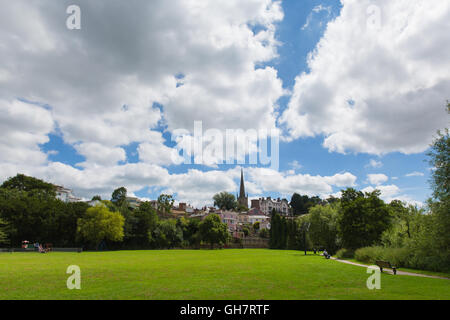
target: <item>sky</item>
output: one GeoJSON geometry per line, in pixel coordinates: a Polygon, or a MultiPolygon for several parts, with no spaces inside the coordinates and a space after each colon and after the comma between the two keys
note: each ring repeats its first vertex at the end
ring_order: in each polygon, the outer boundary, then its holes
{"type": "Polygon", "coordinates": [[[125,186],[129,194],[145,199],[156,199],[160,193],[173,194],[177,201],[199,207],[212,204],[213,195],[222,191],[238,193],[241,168],[243,170],[249,199],[270,196],[290,199],[294,192],[325,198],[349,187],[369,192],[378,189],[386,202],[396,199],[421,206],[431,194],[429,179],[432,172],[426,154],[437,130],[448,127],[449,121],[446,106],[450,91],[450,38],[450,2],[443,0],[283,0],[244,0],[210,1],[203,0],[57,1],[0,0],[0,180],[22,173],[73,189],[76,196],[89,200],[96,194],[108,199],[114,189],[125,186]],[[248,140],[236,140],[234,156],[225,149],[234,142],[226,136],[231,129],[249,133],[248,140]]]}

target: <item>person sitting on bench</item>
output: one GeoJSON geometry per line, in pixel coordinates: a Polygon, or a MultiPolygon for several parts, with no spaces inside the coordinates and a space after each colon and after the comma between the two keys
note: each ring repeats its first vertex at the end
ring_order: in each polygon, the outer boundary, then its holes
{"type": "Polygon", "coordinates": [[[39,252],[42,253],[47,253],[47,250],[43,248],[41,244],[39,246],[39,252]]]}

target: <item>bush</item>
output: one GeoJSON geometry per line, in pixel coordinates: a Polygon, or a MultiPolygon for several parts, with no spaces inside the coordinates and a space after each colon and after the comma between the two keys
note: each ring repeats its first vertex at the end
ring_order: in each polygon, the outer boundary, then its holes
{"type": "Polygon", "coordinates": [[[373,247],[367,247],[356,250],[355,255],[355,259],[359,261],[371,264],[375,264],[376,261],[379,260],[389,261],[392,265],[399,267],[417,267],[413,261],[412,251],[408,248],[387,248],[375,246],[373,247]]]}
{"type": "Polygon", "coordinates": [[[344,248],[337,251],[336,256],[339,259],[350,259],[354,258],[355,252],[352,250],[344,248]]]}

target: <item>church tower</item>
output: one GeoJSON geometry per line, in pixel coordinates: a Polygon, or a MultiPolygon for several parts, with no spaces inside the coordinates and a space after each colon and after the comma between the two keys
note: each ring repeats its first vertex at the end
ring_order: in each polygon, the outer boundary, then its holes
{"type": "Polygon", "coordinates": [[[241,169],[241,176],[240,189],[240,193],[238,198],[238,202],[239,204],[248,208],[248,194],[247,197],[245,193],[244,178],[243,173],[243,169],[241,169]]]}

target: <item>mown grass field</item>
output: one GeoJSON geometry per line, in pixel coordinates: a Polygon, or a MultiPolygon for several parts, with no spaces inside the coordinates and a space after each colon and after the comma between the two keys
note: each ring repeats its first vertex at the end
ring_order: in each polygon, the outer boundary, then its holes
{"type": "Polygon", "coordinates": [[[187,251],[182,250],[160,251],[130,251],[112,252],[56,253],[43,254],[35,253],[0,253],[0,299],[106,299],[195,300],[199,299],[214,300],[222,299],[255,300],[340,299],[450,299],[450,280],[413,277],[382,274],[380,290],[369,291],[366,286],[368,275],[365,268],[345,264],[311,255],[304,256],[302,252],[292,251],[254,250],[241,250],[187,251]],[[69,265],[78,265],[81,269],[81,290],[68,290],[66,286],[67,277],[66,270],[69,265]]]}

